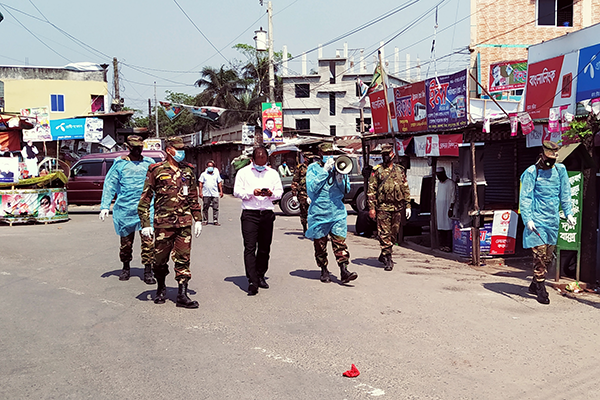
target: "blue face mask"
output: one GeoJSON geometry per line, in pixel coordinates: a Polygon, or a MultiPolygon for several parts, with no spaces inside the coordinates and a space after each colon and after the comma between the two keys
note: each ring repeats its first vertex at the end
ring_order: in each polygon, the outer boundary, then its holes
{"type": "Polygon", "coordinates": [[[266,169],[266,165],[259,166],[259,165],[254,164],[254,168],[258,171],[261,172],[265,170],[266,169]]]}
{"type": "Polygon", "coordinates": [[[331,155],[325,155],[322,158],[322,160],[325,164],[329,159],[333,159],[333,156],[331,155]]]}
{"type": "Polygon", "coordinates": [[[207,172],[212,173],[213,173],[214,169],[214,167],[207,167],[207,172]]]}
{"type": "Polygon", "coordinates": [[[174,155],[173,158],[176,162],[180,162],[184,160],[185,156],[185,151],[183,150],[176,150],[174,155]]]}

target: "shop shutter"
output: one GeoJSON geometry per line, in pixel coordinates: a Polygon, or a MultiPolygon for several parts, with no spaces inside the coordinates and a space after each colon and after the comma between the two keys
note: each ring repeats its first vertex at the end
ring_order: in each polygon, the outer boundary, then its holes
{"type": "Polygon", "coordinates": [[[487,184],[485,192],[485,209],[501,209],[506,208],[510,209],[514,208],[517,202],[515,198],[515,141],[498,141],[496,142],[486,142],[485,146],[484,169],[487,184]]]}

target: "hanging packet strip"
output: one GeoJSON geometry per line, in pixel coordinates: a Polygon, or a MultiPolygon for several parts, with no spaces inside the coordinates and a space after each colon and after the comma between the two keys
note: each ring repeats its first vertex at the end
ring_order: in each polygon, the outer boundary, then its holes
{"type": "Polygon", "coordinates": [[[554,108],[550,108],[549,112],[548,131],[551,132],[558,132],[560,131],[560,127],[559,123],[560,119],[560,107],[552,107],[554,108]]]}
{"type": "Polygon", "coordinates": [[[530,116],[528,112],[521,112],[519,116],[519,122],[521,123],[521,127],[524,135],[528,135],[530,133],[534,130],[534,126],[533,121],[530,116]]]}
{"type": "Polygon", "coordinates": [[[511,136],[517,136],[518,130],[519,119],[518,118],[518,113],[510,113],[509,115],[511,130],[511,136]]]}

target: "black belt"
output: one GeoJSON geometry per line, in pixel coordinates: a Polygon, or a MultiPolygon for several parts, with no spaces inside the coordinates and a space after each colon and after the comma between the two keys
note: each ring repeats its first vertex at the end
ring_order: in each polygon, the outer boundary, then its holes
{"type": "Polygon", "coordinates": [[[244,209],[243,212],[244,213],[254,214],[261,215],[269,214],[275,212],[272,210],[258,210],[248,209],[244,209]]]}

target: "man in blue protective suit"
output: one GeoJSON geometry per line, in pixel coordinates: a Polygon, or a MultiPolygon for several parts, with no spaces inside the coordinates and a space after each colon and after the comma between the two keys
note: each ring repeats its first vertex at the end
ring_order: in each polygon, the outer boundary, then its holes
{"type": "Polygon", "coordinates": [[[331,240],[333,251],[340,270],[342,284],[355,280],[358,276],[355,272],[349,272],[347,268],[349,261],[349,254],[345,240],[347,233],[347,212],[343,200],[345,195],[351,189],[348,175],[337,173],[334,168],[333,147],[332,143],[323,143],[319,146],[320,160],[309,165],[306,175],[306,184],[308,197],[310,201],[307,220],[308,226],[305,236],[313,240],[317,265],[321,268],[321,282],[326,283],[330,282],[330,274],[327,268],[328,263],[327,248],[328,236],[331,240]]]}
{"type": "MultiPolygon", "coordinates": [[[[130,151],[129,155],[116,158],[105,178],[99,218],[103,221],[108,216],[111,203],[115,195],[117,196],[113,209],[113,220],[116,233],[120,236],[120,259],[124,266],[118,280],[127,281],[130,277],[130,263],[132,259],[132,248],[136,231],[142,230],[137,210],[149,166],[155,163],[154,159],[142,156],[143,140],[140,136],[132,135],[127,138],[127,145],[130,151]]],[[[144,267],[144,282],[151,285],[156,283],[152,273],[152,269],[154,262],[154,250],[153,239],[140,234],[141,244],[141,256],[144,267]]]]}
{"type": "Polygon", "coordinates": [[[568,174],[564,165],[556,162],[559,147],[556,143],[549,141],[543,141],[542,152],[536,164],[532,165],[524,171],[521,177],[520,208],[521,216],[525,225],[523,237],[523,248],[532,248],[534,269],[533,280],[529,288],[529,293],[537,295],[537,301],[543,304],[549,304],[549,298],[545,286],[545,280],[547,269],[553,258],[558,236],[559,224],[559,205],[561,206],[569,224],[575,225],[571,204],[571,192],[568,174]]]}

